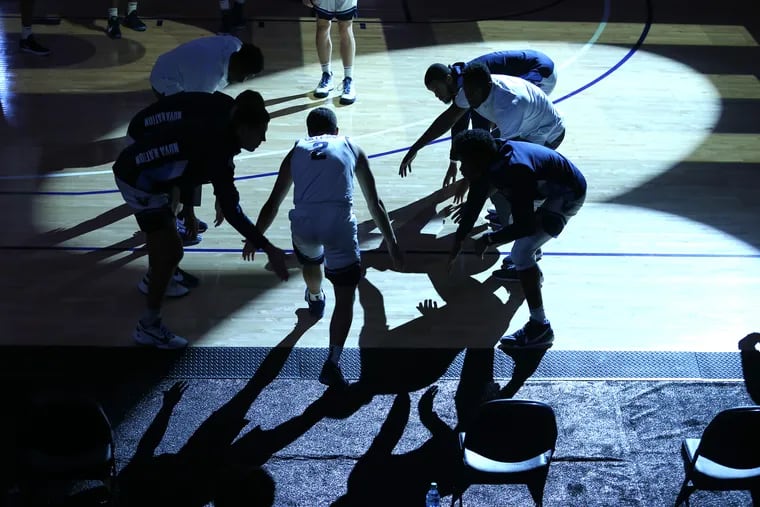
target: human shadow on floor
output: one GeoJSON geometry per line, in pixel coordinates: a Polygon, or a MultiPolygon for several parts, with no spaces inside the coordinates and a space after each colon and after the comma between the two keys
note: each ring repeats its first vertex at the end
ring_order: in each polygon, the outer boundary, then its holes
{"type": "MultiPolygon", "coordinates": [[[[361,362],[361,375],[359,383],[376,392],[399,392],[416,390],[429,385],[446,373],[459,353],[466,349],[478,349],[491,350],[508,327],[512,317],[523,299],[512,293],[504,303],[496,293],[502,285],[490,278],[482,282],[473,276],[492,267],[500,257],[494,252],[482,257],[464,251],[455,269],[449,273],[447,258],[453,237],[449,234],[439,237],[435,227],[430,227],[431,221],[440,220],[441,213],[435,210],[452,194],[450,188],[432,193],[423,199],[390,213],[399,243],[405,252],[405,273],[422,273],[428,276],[434,291],[446,302],[441,307],[434,299],[424,299],[416,306],[421,316],[391,329],[388,325],[385,310],[385,295],[371,283],[372,273],[369,269],[390,270],[390,264],[382,249],[369,252],[363,258],[363,263],[368,269],[367,276],[360,282],[358,290],[360,303],[364,311],[364,322],[359,338],[361,362]]],[[[492,375],[492,366],[487,376],[492,375]]]]}
{"type": "Polygon", "coordinates": [[[328,413],[338,393],[328,390],[299,416],[266,433],[266,438],[255,438],[251,435],[262,435],[260,429],[248,433],[232,444],[249,421],[246,416],[251,406],[265,387],[277,377],[299,338],[316,322],[305,310],[297,312],[299,318],[294,330],[270,351],[247,384],[226,403],[210,415],[190,437],[177,453],[154,454],[168,427],[173,409],[179,402],[188,384],[184,382],[177,382],[163,394],[163,404],[141,439],[132,458],[119,475],[120,501],[122,506],[152,506],[181,505],[185,507],[202,506],[214,500],[218,493],[229,495],[232,488],[244,494],[251,482],[259,485],[258,492],[271,486],[271,490],[248,505],[272,505],[274,483],[268,473],[259,467],[274,452],[297,438],[328,413]]]}
{"type": "Polygon", "coordinates": [[[408,426],[410,411],[410,396],[405,392],[397,394],[386,419],[370,446],[357,462],[350,474],[347,483],[347,492],[333,503],[333,507],[345,507],[358,505],[414,507],[422,504],[430,482],[437,482],[442,497],[451,493],[458,455],[458,434],[443,421],[433,409],[433,401],[439,387],[434,385],[427,389],[419,400],[418,409],[420,420],[430,435],[419,447],[401,454],[392,454],[408,426]],[[378,487],[378,480],[393,487],[378,487]]]}

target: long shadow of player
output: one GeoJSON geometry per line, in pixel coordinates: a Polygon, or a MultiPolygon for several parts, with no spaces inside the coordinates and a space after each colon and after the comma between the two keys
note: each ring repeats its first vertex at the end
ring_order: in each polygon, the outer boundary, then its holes
{"type": "MultiPolygon", "coordinates": [[[[450,188],[434,192],[423,199],[390,213],[399,241],[406,250],[405,272],[425,273],[446,304],[442,306],[431,300],[420,301],[417,308],[422,316],[389,331],[385,311],[384,296],[366,277],[359,285],[359,299],[364,311],[364,324],[360,333],[361,373],[359,384],[369,392],[399,392],[415,390],[431,384],[449,370],[452,362],[461,351],[465,351],[456,398],[459,427],[465,427],[470,414],[485,400],[497,397],[513,397],[536,370],[546,350],[517,350],[508,352],[514,362],[512,377],[502,389],[494,380],[494,347],[509,326],[512,316],[525,299],[518,284],[504,284],[490,277],[481,282],[473,276],[490,268],[499,258],[493,253],[482,259],[475,255],[463,255],[454,273],[449,273],[446,260],[451,241],[450,235],[439,237],[430,223],[441,220],[446,211],[435,211],[451,194],[450,188]],[[504,286],[510,294],[504,303],[495,292],[504,286]]],[[[376,250],[367,253],[365,265],[381,270],[390,269],[386,255],[376,250]]],[[[361,223],[361,227],[372,227],[361,223]]]]}
{"type": "MultiPolygon", "coordinates": [[[[365,318],[359,339],[361,359],[361,376],[358,384],[373,392],[399,392],[415,390],[429,385],[445,373],[457,355],[464,349],[472,350],[470,357],[486,358],[493,357],[493,347],[508,327],[512,317],[522,301],[522,294],[512,293],[505,303],[494,293],[501,285],[490,278],[481,283],[473,275],[489,269],[499,258],[495,253],[487,256],[463,255],[455,273],[449,273],[447,261],[451,240],[449,235],[439,237],[435,234],[422,232],[439,214],[435,208],[450,195],[450,191],[438,191],[417,202],[391,213],[397,236],[406,253],[405,272],[426,273],[437,293],[446,301],[442,307],[432,300],[421,301],[417,307],[422,316],[390,330],[387,325],[384,297],[367,277],[360,283],[358,291],[365,318]]],[[[382,270],[390,268],[385,256],[369,252],[364,257],[366,267],[382,270]]],[[[480,364],[486,379],[492,379],[493,363],[490,368],[480,364]]],[[[480,384],[480,389],[485,388],[485,381],[473,381],[473,385],[480,384]]],[[[468,372],[478,369],[468,368],[468,372]]]]}
{"type": "Polygon", "coordinates": [[[262,488],[271,488],[270,492],[254,492],[257,499],[272,497],[274,484],[269,474],[259,468],[275,452],[291,443],[325,416],[346,409],[346,403],[335,390],[328,390],[300,415],[271,430],[262,431],[258,426],[235,441],[242,429],[251,421],[245,418],[251,406],[258,396],[278,375],[297,341],[315,322],[305,309],[297,312],[299,319],[293,331],[271,350],[248,383],[226,403],[207,418],[177,453],[154,454],[167,429],[173,408],[178,404],[187,386],[186,382],[177,382],[164,393],[163,405],[141,439],[133,458],[120,474],[121,506],[152,506],[181,505],[187,507],[207,505],[219,494],[230,494],[230,489],[236,489],[242,494],[252,483],[262,488]],[[232,477],[241,479],[241,482],[231,483],[232,477]]]}
{"type": "Polygon", "coordinates": [[[418,447],[402,454],[392,454],[407,428],[411,406],[409,394],[403,391],[397,395],[379,432],[365,453],[357,462],[350,474],[347,483],[347,492],[333,503],[333,507],[341,507],[357,505],[380,506],[420,506],[430,482],[437,482],[442,496],[449,495],[451,491],[458,458],[458,433],[446,424],[433,409],[433,401],[439,387],[432,386],[421,396],[418,406],[420,421],[431,436],[418,447]],[[378,479],[393,487],[378,487],[378,479]]]}

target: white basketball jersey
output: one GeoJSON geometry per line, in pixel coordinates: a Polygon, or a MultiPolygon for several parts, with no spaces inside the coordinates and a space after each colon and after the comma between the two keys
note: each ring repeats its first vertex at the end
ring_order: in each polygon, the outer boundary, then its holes
{"type": "Polygon", "coordinates": [[[354,173],[357,157],[348,142],[345,136],[331,135],[303,138],[296,142],[291,161],[291,169],[294,185],[294,204],[296,208],[317,205],[333,205],[350,207],[353,203],[354,173]]]}

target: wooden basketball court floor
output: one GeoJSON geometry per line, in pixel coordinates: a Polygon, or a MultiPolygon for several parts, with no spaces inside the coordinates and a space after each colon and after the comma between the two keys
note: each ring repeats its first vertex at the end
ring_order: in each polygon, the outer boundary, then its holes
{"type": "MultiPolygon", "coordinates": [[[[340,128],[368,152],[381,197],[390,213],[408,262],[403,273],[391,270],[360,193],[355,200],[368,279],[359,290],[348,347],[489,347],[524,324],[529,314],[517,286],[497,283],[489,276],[501,258],[466,255],[452,273],[445,266],[454,225],[444,213],[452,198],[440,189],[450,141],[435,142],[418,153],[411,176],[401,180],[397,170],[405,151],[445,107],[423,86],[422,77],[429,63],[467,60],[493,50],[531,48],[542,50],[556,61],[559,79],[552,97],[567,122],[567,135],[559,151],[577,163],[589,181],[587,203],[558,239],[544,246],[544,305],[557,335],[552,351],[735,351],[738,339],[759,327],[760,271],[760,55],[757,25],[748,2],[724,1],[720,10],[709,2],[614,2],[602,0],[529,1],[517,6],[476,0],[466,14],[455,2],[362,2],[355,27],[357,103],[340,107],[336,94],[321,101],[310,96],[320,74],[314,46],[315,23],[299,2],[249,2],[245,12],[252,22],[239,36],[262,47],[266,60],[263,74],[225,91],[234,96],[248,86],[263,93],[273,118],[265,145],[235,158],[242,206],[254,221],[270,190],[282,157],[304,130],[309,109],[323,105],[336,109],[340,128]]],[[[35,34],[54,51],[47,58],[18,53],[17,2],[0,1],[0,101],[3,112],[0,141],[0,287],[1,291],[0,340],[1,345],[132,346],[130,334],[144,302],[136,287],[148,264],[136,225],[115,188],[110,168],[121,147],[130,116],[152,100],[147,76],[157,56],[184,41],[211,34],[218,23],[215,2],[186,2],[173,10],[148,2],[140,9],[150,28],[142,34],[123,29],[124,39],[112,42],[102,32],[105,7],[96,2],[38,3],[38,14],[62,14],[60,25],[35,25],[35,34]]],[[[291,332],[305,306],[300,271],[292,268],[290,280],[281,284],[266,268],[263,253],[250,264],[240,259],[241,237],[226,223],[207,232],[199,245],[187,248],[182,267],[202,278],[202,285],[186,297],[166,302],[164,321],[196,347],[272,347],[291,332]]],[[[298,348],[327,347],[328,316],[301,335],[298,348]]],[[[281,248],[290,249],[286,202],[267,236],[281,248]]],[[[213,221],[213,194],[208,186],[198,217],[213,221]]],[[[333,69],[342,77],[335,27],[333,69]]]]}

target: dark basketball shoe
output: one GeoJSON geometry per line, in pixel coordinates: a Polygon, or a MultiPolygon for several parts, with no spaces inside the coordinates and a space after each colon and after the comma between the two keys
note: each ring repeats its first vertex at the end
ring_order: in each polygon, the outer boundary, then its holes
{"type": "Polygon", "coordinates": [[[346,389],[349,385],[348,381],[344,377],[339,365],[336,364],[329,360],[326,360],[319,375],[319,382],[331,388],[346,389]]]}
{"type": "Polygon", "coordinates": [[[323,290],[321,290],[321,297],[318,299],[312,299],[309,293],[308,288],[305,288],[305,294],[304,298],[308,305],[309,309],[309,313],[314,317],[318,319],[322,318],[324,314],[326,301],[326,296],[323,290]]]}
{"type": "Polygon", "coordinates": [[[519,348],[528,349],[548,349],[553,345],[554,333],[549,322],[543,323],[538,322],[530,318],[527,323],[521,329],[510,335],[505,336],[500,339],[499,348],[503,350],[519,348]]]}
{"type": "Polygon", "coordinates": [[[33,34],[24,39],[20,39],[20,51],[34,54],[40,56],[46,56],[50,54],[50,50],[39,43],[33,34]]]}
{"type": "Polygon", "coordinates": [[[106,33],[110,38],[115,39],[121,39],[122,36],[118,17],[113,16],[109,17],[106,29],[106,33]]]}
{"type": "Polygon", "coordinates": [[[136,9],[127,15],[124,19],[123,25],[133,30],[141,32],[146,31],[147,27],[143,21],[138,17],[136,9]]]}

